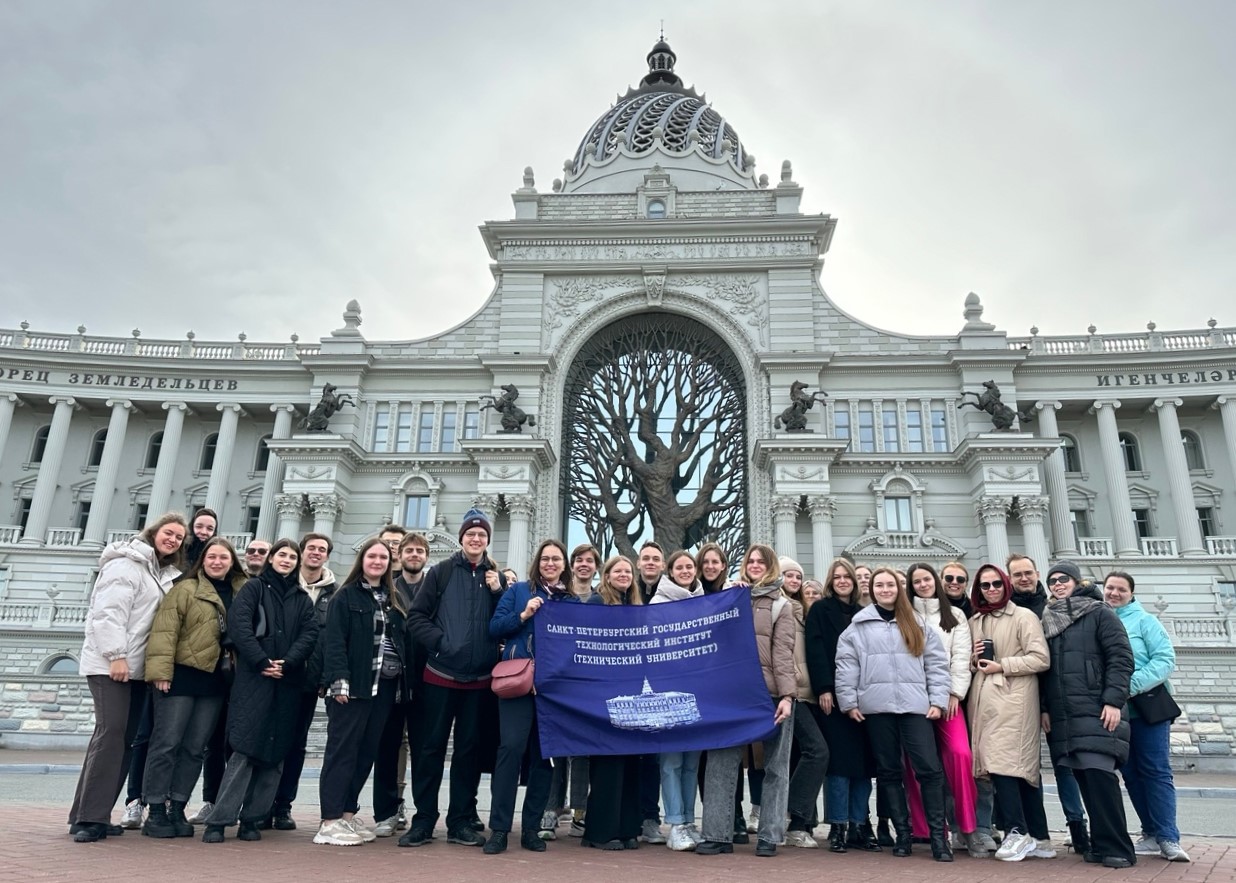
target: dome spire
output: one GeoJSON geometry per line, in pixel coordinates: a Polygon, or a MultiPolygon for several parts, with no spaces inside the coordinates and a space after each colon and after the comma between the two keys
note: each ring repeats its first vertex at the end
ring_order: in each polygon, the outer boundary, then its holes
{"type": "Polygon", "coordinates": [[[641,87],[658,85],[681,86],[681,80],[674,72],[674,67],[676,60],[676,55],[664,38],[663,25],[660,38],[648,54],[649,73],[641,81],[641,87]]]}

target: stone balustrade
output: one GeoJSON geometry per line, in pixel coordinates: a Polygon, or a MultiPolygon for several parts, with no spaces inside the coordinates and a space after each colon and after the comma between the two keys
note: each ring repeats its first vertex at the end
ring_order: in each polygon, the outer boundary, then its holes
{"type": "Polygon", "coordinates": [[[24,321],[19,329],[0,329],[0,349],[17,349],[51,353],[80,354],[91,356],[132,356],[157,359],[268,361],[296,360],[305,355],[317,355],[321,349],[320,344],[301,344],[295,334],[287,344],[273,342],[249,343],[242,333],[236,342],[198,342],[190,331],[184,340],[147,340],[140,337],[140,331],[135,329],[131,338],[121,338],[86,336],[84,326],[75,334],[58,334],[31,332],[24,321]]]}

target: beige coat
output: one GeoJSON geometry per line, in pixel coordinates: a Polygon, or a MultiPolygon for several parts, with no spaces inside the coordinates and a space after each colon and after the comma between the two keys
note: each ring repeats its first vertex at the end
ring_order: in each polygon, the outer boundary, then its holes
{"type": "Polygon", "coordinates": [[[781,593],[780,587],[752,589],[752,602],[754,625],[758,654],[767,689],[774,698],[796,696],[798,691],[794,656],[795,632],[799,630],[792,608],[792,602],[781,593]],[[774,603],[779,597],[782,603],[774,603]]]}
{"type": "Polygon", "coordinates": [[[796,599],[789,598],[794,613],[796,624],[794,651],[794,661],[797,684],[797,699],[814,704],[818,701],[812,690],[805,655],[805,639],[804,635],[805,613],[803,605],[796,599]]]}
{"type": "Polygon", "coordinates": [[[975,776],[987,778],[991,773],[1022,778],[1037,786],[1040,779],[1040,723],[1038,674],[1049,667],[1049,654],[1039,619],[1030,610],[1010,604],[991,614],[977,614],[969,620],[973,641],[990,638],[1003,672],[989,675],[977,670],[974,675],[968,704],[975,776]]]}

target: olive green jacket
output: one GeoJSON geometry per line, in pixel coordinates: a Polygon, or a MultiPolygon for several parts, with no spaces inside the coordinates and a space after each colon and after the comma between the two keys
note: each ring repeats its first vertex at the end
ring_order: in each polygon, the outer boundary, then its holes
{"type": "MultiPolygon", "coordinates": [[[[207,576],[203,572],[195,579],[187,579],[175,584],[163,600],[154,618],[146,653],[146,681],[172,680],[175,663],[208,672],[215,671],[221,653],[222,627],[225,623],[226,611],[225,606],[207,576]]],[[[238,578],[234,583],[234,591],[238,591],[244,580],[238,578]]]]}

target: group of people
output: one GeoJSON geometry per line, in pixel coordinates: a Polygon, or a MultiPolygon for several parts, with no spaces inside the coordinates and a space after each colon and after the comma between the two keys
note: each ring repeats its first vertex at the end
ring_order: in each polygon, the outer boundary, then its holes
{"type": "Polygon", "coordinates": [[[869,567],[838,557],[819,582],[764,543],[746,548],[733,579],[725,550],[709,542],[693,553],[645,543],[634,560],[547,538],[537,546],[525,576],[501,568],[489,557],[492,523],[474,508],[459,527],[460,551],[430,567],[427,538],[391,524],[360,546],[347,577],[338,582],[327,566],[332,540],[320,534],[249,545],[243,557],[215,531],[214,513],[165,514],[135,538],[106,548],[92,595],[80,665],[94,699],[96,722],[69,819],[75,841],[90,842],[123,832],[110,817],[127,775],[130,786],[123,824],[155,837],[192,836],[200,823],[203,841],[217,843],[233,825],[240,840],[260,840],[263,828],[295,829],[292,811],[310,727],[321,701],[328,721],[315,843],[351,847],[404,831],[398,846],[419,847],[433,842],[448,744],[454,734],[445,840],[495,855],[509,848],[521,778],[525,780],[518,844],[542,852],[563,821],[585,847],[619,851],[653,843],[705,855],[728,853],[755,834],[755,855],[774,856],[779,846],[819,848],[814,828],[828,822],[827,848],[910,855],[914,841],[927,843],[936,861],[952,861],[954,850],[1007,861],[1055,857],[1043,804],[1039,735],[1045,732],[1072,846],[1088,860],[1123,869],[1145,854],[1186,862],[1175,820],[1175,791],[1168,759],[1174,653],[1163,627],[1136,602],[1133,576],[1113,571],[1098,587],[1069,560],[1054,563],[1041,583],[1035,562],[1020,554],[970,573],[962,564],[869,567]],[[542,758],[532,686],[496,689],[495,664],[521,671],[534,654],[535,616],[549,603],[632,605],[673,603],[721,591],[742,591],[750,601],[758,658],[770,707],[769,736],[758,744],[655,755],[542,758]],[[476,809],[481,773],[492,773],[488,835],[476,809]],[[1128,835],[1118,772],[1142,824],[1136,845],[1128,835]],[[361,794],[372,775],[373,828],[359,821],[361,794]],[[205,803],[191,819],[185,809],[200,775],[205,803]],[[749,822],[743,815],[743,765],[753,806],[749,822]],[[405,812],[405,775],[409,766],[413,815],[405,812]],[[876,786],[876,825],[871,820],[872,780],[876,786]]]}

